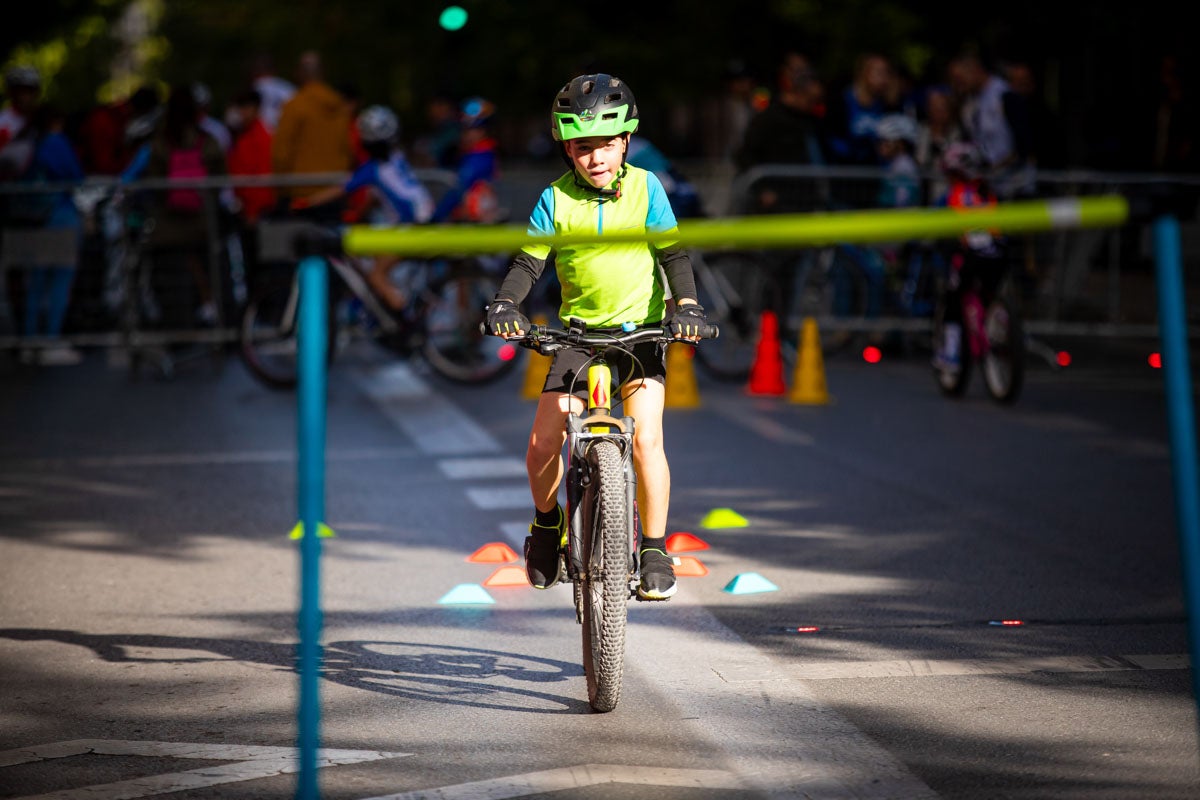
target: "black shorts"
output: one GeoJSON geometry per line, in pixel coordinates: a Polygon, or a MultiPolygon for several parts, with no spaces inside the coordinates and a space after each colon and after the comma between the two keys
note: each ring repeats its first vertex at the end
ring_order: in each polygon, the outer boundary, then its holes
{"type": "MultiPolygon", "coordinates": [[[[630,358],[629,354],[615,350],[609,352],[608,360],[614,374],[614,379],[633,380],[646,379],[665,384],[666,368],[665,359],[667,351],[656,342],[643,342],[633,346],[632,351],[640,367],[630,358]]],[[[586,351],[577,349],[562,349],[554,355],[542,392],[571,393],[573,382],[575,395],[586,401],[588,391],[586,367],[589,356],[586,351]]]]}

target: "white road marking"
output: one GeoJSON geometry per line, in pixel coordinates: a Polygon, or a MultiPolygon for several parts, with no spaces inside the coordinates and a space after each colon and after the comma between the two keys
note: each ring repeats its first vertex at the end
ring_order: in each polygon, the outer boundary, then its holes
{"type": "Polygon", "coordinates": [[[431,456],[496,454],[501,449],[497,441],[485,430],[441,395],[436,393],[403,362],[396,362],[383,367],[360,371],[358,375],[359,384],[385,415],[414,440],[419,449],[431,456]]]}
{"type": "Polygon", "coordinates": [[[526,508],[532,509],[532,499],[528,484],[523,484],[519,486],[494,488],[476,487],[466,489],[467,497],[476,507],[487,510],[515,509],[526,508]]]}
{"type": "Polygon", "coordinates": [[[636,785],[714,789],[742,789],[743,785],[733,774],[720,770],[692,770],[616,765],[588,764],[430,789],[405,792],[369,798],[368,800],[503,800],[604,784],[632,784],[636,785]]]}
{"type": "MultiPolygon", "coordinates": [[[[80,739],[0,752],[0,768],[88,754],[214,760],[226,760],[232,763],[193,770],[151,776],[24,797],[14,800],[126,800],[298,772],[300,768],[298,751],[292,747],[279,747],[91,739],[80,739]]],[[[378,751],[318,749],[317,768],[410,756],[410,753],[378,751]]]]}
{"type": "MultiPolygon", "coordinates": [[[[89,457],[21,460],[8,463],[21,471],[29,467],[48,468],[68,466],[114,468],[125,468],[280,463],[294,462],[296,458],[295,449],[283,450],[264,450],[250,451],[135,454],[105,457],[89,457]]],[[[352,448],[329,450],[325,457],[331,461],[375,460],[413,456],[413,448],[352,448]]]]}
{"type": "Polygon", "coordinates": [[[447,478],[459,480],[472,479],[510,478],[518,477],[525,478],[527,474],[524,461],[514,457],[497,457],[493,458],[471,458],[443,459],[438,462],[438,467],[447,478]]]}
{"type": "Polygon", "coordinates": [[[637,669],[679,707],[676,733],[689,732],[712,745],[749,786],[773,798],[820,798],[826,800],[930,800],[938,795],[890,753],[813,695],[805,683],[792,677],[787,666],[755,648],[722,623],[687,592],[681,592],[668,603],[630,603],[627,636],[627,669],[637,669]],[[636,658],[636,653],[655,653],[652,663],[636,658]]]}

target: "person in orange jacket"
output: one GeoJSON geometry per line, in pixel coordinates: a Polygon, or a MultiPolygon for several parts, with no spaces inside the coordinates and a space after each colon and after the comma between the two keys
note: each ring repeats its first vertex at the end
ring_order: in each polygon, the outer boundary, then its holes
{"type": "MultiPolygon", "coordinates": [[[[348,133],[351,120],[349,107],[342,96],[323,80],[323,71],[319,54],[310,51],[301,56],[297,76],[299,87],[295,94],[283,107],[272,145],[272,165],[277,174],[345,172],[352,167],[351,143],[348,133]]],[[[307,197],[322,189],[322,185],[285,187],[281,193],[290,200],[307,197]]]]}

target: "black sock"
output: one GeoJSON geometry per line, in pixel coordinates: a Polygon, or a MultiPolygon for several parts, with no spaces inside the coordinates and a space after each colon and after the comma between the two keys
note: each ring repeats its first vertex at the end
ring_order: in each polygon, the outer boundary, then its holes
{"type": "Polygon", "coordinates": [[[539,527],[557,529],[560,523],[561,517],[561,508],[557,505],[549,511],[544,512],[535,508],[535,524],[539,527]]]}
{"type": "Polygon", "coordinates": [[[639,552],[643,552],[647,550],[656,550],[666,554],[665,537],[653,538],[643,537],[639,548],[639,552]]]}

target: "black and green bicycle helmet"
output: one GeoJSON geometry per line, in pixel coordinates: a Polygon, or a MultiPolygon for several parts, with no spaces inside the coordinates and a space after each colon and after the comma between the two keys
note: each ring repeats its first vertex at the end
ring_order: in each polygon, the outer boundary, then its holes
{"type": "Polygon", "coordinates": [[[555,96],[551,114],[553,139],[560,142],[587,137],[611,137],[635,132],[638,126],[637,105],[631,90],[619,79],[607,74],[600,73],[577,76],[567,83],[555,96]]]}

